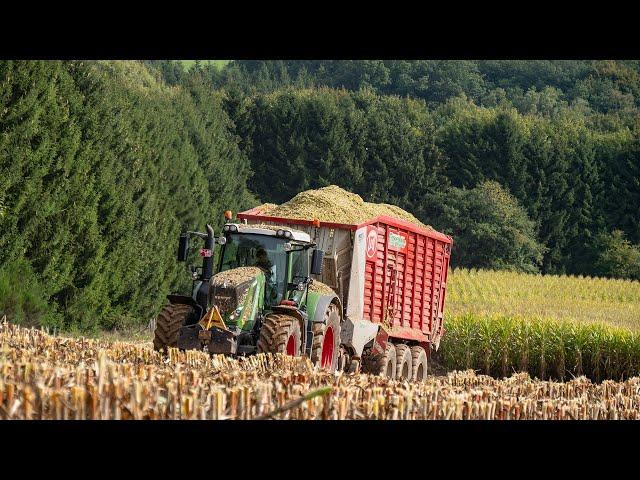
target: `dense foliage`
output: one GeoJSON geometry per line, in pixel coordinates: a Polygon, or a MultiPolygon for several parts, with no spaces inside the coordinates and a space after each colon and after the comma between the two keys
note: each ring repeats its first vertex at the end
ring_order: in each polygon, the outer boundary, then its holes
{"type": "Polygon", "coordinates": [[[176,240],[181,229],[204,229],[204,223],[222,217],[214,213],[252,203],[246,188],[249,167],[229,129],[229,119],[223,111],[219,95],[195,81],[180,87],[168,87],[139,62],[24,62],[0,61],[0,193],[5,212],[0,218],[0,310],[27,323],[38,321],[83,329],[120,326],[132,317],[139,322],[153,317],[163,301],[164,295],[188,278],[174,259],[176,240]],[[43,319],[40,314],[44,300],[56,308],[43,319]]]}

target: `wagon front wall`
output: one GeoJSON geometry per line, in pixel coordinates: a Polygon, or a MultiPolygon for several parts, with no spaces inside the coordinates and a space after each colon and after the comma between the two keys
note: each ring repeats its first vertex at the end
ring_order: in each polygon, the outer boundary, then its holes
{"type": "Polygon", "coordinates": [[[442,331],[442,323],[446,291],[446,286],[451,242],[444,239],[381,222],[377,222],[366,226],[366,252],[365,256],[363,317],[375,323],[382,324],[391,337],[419,342],[425,344],[438,341],[442,331]]]}

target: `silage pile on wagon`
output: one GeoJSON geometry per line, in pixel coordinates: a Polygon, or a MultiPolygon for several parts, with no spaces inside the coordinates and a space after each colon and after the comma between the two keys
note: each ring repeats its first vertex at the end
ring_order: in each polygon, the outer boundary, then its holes
{"type": "Polygon", "coordinates": [[[0,419],[242,419],[265,418],[296,419],[640,419],[640,379],[636,376],[623,382],[605,381],[598,385],[583,377],[564,383],[534,380],[524,373],[502,380],[467,372],[454,372],[417,383],[398,381],[363,374],[357,375],[333,374],[318,369],[306,358],[262,354],[235,360],[221,355],[212,357],[202,352],[171,349],[167,358],[147,347],[120,342],[53,337],[41,331],[0,323],[0,419]]]}
{"type": "Polygon", "coordinates": [[[359,195],[347,191],[335,185],[331,185],[314,190],[303,191],[287,202],[280,205],[267,203],[258,207],[259,214],[267,216],[295,219],[311,220],[317,219],[323,222],[350,224],[358,224],[381,215],[385,215],[407,221],[421,227],[433,230],[432,227],[421,222],[413,215],[397,206],[383,203],[373,203],[364,201],[359,195]]]}

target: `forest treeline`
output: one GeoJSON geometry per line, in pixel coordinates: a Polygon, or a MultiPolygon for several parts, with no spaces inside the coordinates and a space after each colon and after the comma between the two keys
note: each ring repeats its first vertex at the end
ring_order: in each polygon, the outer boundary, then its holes
{"type": "Polygon", "coordinates": [[[66,62],[4,61],[0,65],[0,204],[4,206],[0,221],[0,311],[27,324],[43,324],[84,331],[99,328],[112,328],[144,323],[156,315],[170,290],[189,287],[189,281],[183,265],[175,262],[176,239],[183,229],[202,229],[206,221],[221,223],[215,212],[256,203],[246,188],[250,167],[233,134],[219,94],[201,84],[185,82],[181,87],[169,86],[140,62],[66,62]]]}
{"type": "Polygon", "coordinates": [[[394,203],[455,238],[453,266],[514,269],[533,272],[601,275],[640,279],[640,62],[628,61],[234,61],[222,68],[197,63],[187,71],[178,61],[114,62],[2,62],[0,73],[0,310],[30,322],[85,329],[119,327],[153,318],[168,291],[189,288],[188,276],[174,259],[176,239],[181,229],[203,229],[206,220],[219,227],[221,210],[237,210],[262,202],[283,202],[302,190],[336,183],[370,201],[394,203]]]}

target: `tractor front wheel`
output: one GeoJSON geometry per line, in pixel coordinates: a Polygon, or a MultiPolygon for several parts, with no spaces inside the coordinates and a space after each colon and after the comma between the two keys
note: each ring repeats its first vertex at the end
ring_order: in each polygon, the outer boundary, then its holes
{"type": "Polygon", "coordinates": [[[301,331],[299,321],[294,317],[283,314],[273,314],[265,316],[260,331],[260,336],[257,345],[259,353],[281,353],[293,356],[300,356],[301,352],[301,331]]]}
{"type": "Polygon", "coordinates": [[[192,314],[194,310],[192,306],[181,304],[169,304],[164,307],[159,314],[156,321],[153,344],[156,351],[167,351],[168,347],[177,347],[178,334],[179,330],[185,323],[192,314]]]}
{"type": "Polygon", "coordinates": [[[340,349],[340,341],[341,327],[339,310],[336,304],[332,303],[327,309],[325,314],[323,323],[314,323],[312,327],[314,333],[311,354],[311,361],[324,369],[334,372],[338,365],[340,349]]]}

